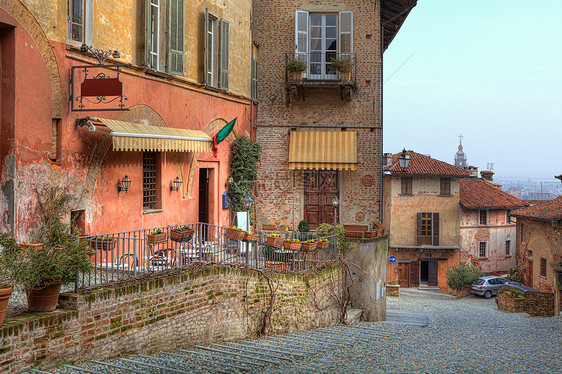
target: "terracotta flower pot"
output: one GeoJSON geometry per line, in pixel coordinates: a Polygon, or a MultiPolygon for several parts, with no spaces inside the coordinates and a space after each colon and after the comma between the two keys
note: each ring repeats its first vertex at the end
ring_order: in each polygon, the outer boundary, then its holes
{"type": "Polygon", "coordinates": [[[313,251],[317,249],[317,245],[320,243],[316,242],[310,243],[305,242],[303,243],[302,244],[302,250],[305,251],[313,251]]]}
{"type": "Polygon", "coordinates": [[[188,241],[192,238],[194,231],[193,229],[181,229],[183,230],[177,229],[171,229],[170,232],[170,239],[177,242],[181,242],[188,241]]]}
{"type": "Polygon", "coordinates": [[[317,249],[320,250],[328,247],[330,243],[329,241],[321,241],[317,243],[317,249]]]}
{"type": "Polygon", "coordinates": [[[165,242],[167,241],[168,235],[166,232],[161,232],[163,233],[153,234],[147,234],[147,239],[148,243],[152,244],[156,244],[160,243],[165,242]]]}
{"type": "Polygon", "coordinates": [[[235,240],[243,240],[246,232],[243,230],[228,228],[227,233],[227,238],[235,240]]]}
{"type": "Polygon", "coordinates": [[[280,248],[283,243],[284,239],[281,237],[274,237],[268,236],[267,239],[267,245],[271,247],[280,248]]]}
{"type": "Polygon", "coordinates": [[[0,289],[0,326],[3,323],[7,309],[9,299],[13,291],[13,287],[10,286],[9,288],[4,288],[0,289]]]}
{"type": "Polygon", "coordinates": [[[46,286],[39,285],[28,290],[27,289],[28,310],[34,312],[45,312],[54,311],[56,308],[60,292],[61,287],[61,283],[46,286]]]}
{"type": "Polygon", "coordinates": [[[258,235],[256,234],[250,234],[247,232],[246,232],[243,239],[245,241],[251,242],[255,242],[258,241],[258,235]]]}
{"type": "Polygon", "coordinates": [[[264,224],[263,226],[263,230],[271,231],[275,231],[277,230],[277,226],[276,225],[264,224]]]}
{"type": "Polygon", "coordinates": [[[296,251],[301,249],[302,243],[303,242],[297,241],[293,241],[285,240],[283,244],[285,250],[291,250],[296,251]]]}
{"type": "Polygon", "coordinates": [[[103,240],[100,238],[95,238],[91,240],[90,245],[92,249],[109,251],[113,249],[114,247],[114,240],[103,240]]]}

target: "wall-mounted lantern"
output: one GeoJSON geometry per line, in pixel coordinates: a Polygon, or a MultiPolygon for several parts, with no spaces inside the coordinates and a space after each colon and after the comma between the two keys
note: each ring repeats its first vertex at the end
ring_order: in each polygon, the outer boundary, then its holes
{"type": "Polygon", "coordinates": [[[179,191],[179,189],[182,183],[183,183],[181,179],[180,179],[178,175],[172,182],[172,184],[170,187],[170,191],[179,191]]]}
{"type": "Polygon", "coordinates": [[[402,169],[404,169],[408,168],[410,160],[410,157],[405,149],[403,149],[402,154],[398,157],[399,165],[402,169]]]}
{"type": "Polygon", "coordinates": [[[234,181],[233,177],[230,175],[229,175],[226,181],[225,185],[225,189],[229,189],[230,186],[234,181]]]}
{"type": "Polygon", "coordinates": [[[118,192],[123,192],[121,191],[128,192],[131,183],[132,182],[128,175],[125,175],[125,176],[120,182],[118,186],[118,192]]]}

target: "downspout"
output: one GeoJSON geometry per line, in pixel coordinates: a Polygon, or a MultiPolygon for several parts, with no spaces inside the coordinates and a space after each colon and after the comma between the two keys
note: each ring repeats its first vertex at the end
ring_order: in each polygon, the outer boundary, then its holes
{"type": "MultiPolygon", "coordinates": [[[[383,145],[383,72],[384,38],[384,30],[387,24],[395,20],[406,13],[410,12],[417,4],[417,0],[414,0],[414,2],[411,6],[385,22],[381,26],[380,53],[381,51],[380,78],[379,87],[380,93],[380,109],[379,107],[380,116],[380,166],[379,207],[379,220],[382,224],[383,218],[383,173],[384,163],[383,152],[384,154],[383,145]]],[[[386,0],[382,0],[379,4],[379,17],[381,16],[382,8],[382,2],[386,0]]]]}

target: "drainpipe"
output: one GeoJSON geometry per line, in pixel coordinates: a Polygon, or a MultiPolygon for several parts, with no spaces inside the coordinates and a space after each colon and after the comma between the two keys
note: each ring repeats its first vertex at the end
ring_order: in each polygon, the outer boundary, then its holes
{"type": "MultiPolygon", "coordinates": [[[[382,224],[383,218],[383,171],[384,165],[383,152],[384,154],[383,145],[383,66],[384,44],[384,30],[387,24],[395,20],[406,13],[410,12],[417,4],[417,0],[415,0],[411,6],[385,22],[381,26],[380,50],[381,54],[380,75],[380,83],[379,81],[380,89],[380,110],[379,108],[380,116],[380,137],[381,141],[380,148],[380,165],[381,169],[380,174],[379,201],[379,220],[382,224]]],[[[386,0],[381,0],[379,7],[379,18],[381,10],[382,2],[386,0]]]]}

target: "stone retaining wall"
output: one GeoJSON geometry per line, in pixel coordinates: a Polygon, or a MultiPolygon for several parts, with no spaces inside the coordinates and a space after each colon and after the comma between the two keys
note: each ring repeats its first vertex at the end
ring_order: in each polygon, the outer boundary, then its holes
{"type": "Polygon", "coordinates": [[[37,313],[20,315],[8,318],[0,328],[0,372],[13,373],[28,367],[52,368],[58,363],[78,363],[90,360],[104,360],[114,357],[176,350],[194,345],[235,340],[259,336],[265,319],[269,320],[266,331],[280,333],[333,325],[339,322],[342,287],[342,265],[335,265],[318,271],[300,275],[270,274],[270,282],[264,274],[257,271],[224,267],[203,268],[196,270],[183,270],[154,278],[97,288],[86,294],[62,294],[59,303],[63,308],[50,313],[37,313]],[[266,318],[272,295],[271,287],[275,297],[270,318],[266,318]]]}
{"type": "Polygon", "coordinates": [[[554,293],[525,292],[524,297],[523,298],[515,297],[508,293],[504,292],[498,292],[497,299],[499,309],[511,312],[522,312],[527,313],[533,316],[555,316],[556,314],[555,310],[554,293]]]}

